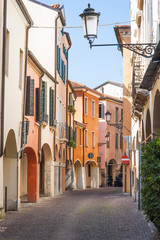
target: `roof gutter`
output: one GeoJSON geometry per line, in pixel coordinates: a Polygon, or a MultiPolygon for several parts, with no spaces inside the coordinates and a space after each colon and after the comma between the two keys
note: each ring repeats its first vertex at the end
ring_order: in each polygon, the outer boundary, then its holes
{"type": "Polygon", "coordinates": [[[4,4],[3,9],[3,36],[2,53],[2,78],[1,95],[1,135],[0,153],[0,158],[3,154],[4,140],[4,112],[5,96],[5,66],[6,56],[5,52],[6,46],[6,28],[7,12],[7,0],[4,0],[3,3],[4,4]]]}

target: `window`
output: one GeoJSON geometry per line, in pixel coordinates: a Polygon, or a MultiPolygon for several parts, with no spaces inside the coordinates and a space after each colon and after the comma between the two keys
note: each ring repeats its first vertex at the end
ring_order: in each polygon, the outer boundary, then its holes
{"type": "Polygon", "coordinates": [[[22,82],[23,68],[23,52],[20,48],[19,62],[19,88],[22,89],[22,82]]]}
{"type": "Polygon", "coordinates": [[[9,70],[9,32],[7,29],[6,34],[6,47],[5,52],[6,50],[5,55],[6,53],[5,66],[5,72],[6,76],[8,76],[9,70]]]}
{"type": "Polygon", "coordinates": [[[50,126],[54,126],[54,91],[51,87],[50,90],[50,126]]]}
{"type": "Polygon", "coordinates": [[[104,93],[104,87],[101,88],[102,93],[104,93]]]}
{"type": "Polygon", "coordinates": [[[96,101],[92,100],[92,117],[95,117],[95,102],[96,101]]]}
{"type": "Polygon", "coordinates": [[[79,134],[80,132],[79,137],[79,145],[82,146],[82,129],[80,129],[80,130],[79,134]]]}
{"type": "Polygon", "coordinates": [[[41,102],[41,106],[42,110],[41,108],[42,113],[42,117],[41,115],[42,121],[49,123],[48,122],[47,107],[47,83],[44,81],[42,81],[42,87],[41,102]]]}
{"type": "Polygon", "coordinates": [[[104,118],[104,104],[99,104],[99,118],[104,118]]]}
{"type": "Polygon", "coordinates": [[[121,133],[120,135],[120,149],[124,148],[123,147],[123,138],[121,133]]]}
{"type": "Polygon", "coordinates": [[[85,147],[88,147],[88,130],[86,128],[85,133],[85,147]]]}
{"type": "Polygon", "coordinates": [[[115,122],[118,122],[118,108],[116,106],[115,111],[115,122]]]}
{"type": "Polygon", "coordinates": [[[88,112],[88,99],[89,98],[85,97],[85,107],[84,105],[85,109],[85,113],[87,116],[88,112]]]}
{"type": "Polygon", "coordinates": [[[27,82],[26,97],[26,104],[25,111],[25,115],[30,116],[34,116],[34,81],[35,80],[31,79],[32,78],[28,76],[27,78],[27,82]]]}
{"type": "Polygon", "coordinates": [[[115,133],[115,149],[118,149],[118,133],[115,133]]]}
{"type": "Polygon", "coordinates": [[[77,145],[77,126],[75,129],[75,141],[77,145]]]}
{"type": "Polygon", "coordinates": [[[40,106],[41,108],[40,102],[41,96],[41,92],[40,88],[36,88],[36,113],[35,120],[36,122],[40,122],[41,121],[40,116],[40,109],[41,111],[40,106]]]}
{"type": "Polygon", "coordinates": [[[92,132],[92,148],[95,148],[95,132],[92,132]]]}
{"type": "Polygon", "coordinates": [[[121,120],[123,120],[123,109],[121,109],[121,120]]]}
{"type": "Polygon", "coordinates": [[[106,146],[108,148],[110,148],[110,132],[107,132],[106,137],[107,137],[106,146]]]}

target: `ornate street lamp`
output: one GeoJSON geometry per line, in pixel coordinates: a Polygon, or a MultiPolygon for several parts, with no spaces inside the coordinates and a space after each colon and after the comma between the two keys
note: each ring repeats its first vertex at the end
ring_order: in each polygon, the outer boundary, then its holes
{"type": "Polygon", "coordinates": [[[92,45],[96,37],[97,39],[97,30],[99,19],[100,13],[98,13],[94,12],[94,9],[90,7],[90,4],[88,4],[88,8],[85,9],[82,14],[78,15],[82,18],[82,20],[84,31],[84,37],[88,39],[89,40],[90,48],[94,47],[103,46],[117,46],[119,51],[123,47],[138,54],[144,57],[149,58],[153,56],[155,51],[156,45],[156,43],[152,43],[134,44],[96,44],[92,45]]]}
{"type": "Polygon", "coordinates": [[[84,38],[87,38],[89,40],[90,46],[92,46],[92,42],[93,44],[95,38],[97,38],[97,30],[99,19],[100,13],[98,13],[94,12],[94,9],[90,7],[90,4],[88,4],[88,8],[85,9],[82,14],[80,14],[81,19],[82,17],[82,21],[84,32],[84,38]]]}
{"type": "Polygon", "coordinates": [[[109,123],[110,123],[111,118],[111,114],[108,110],[105,114],[106,116],[106,122],[109,123]]]}
{"type": "Polygon", "coordinates": [[[121,135],[122,133],[123,124],[122,119],[115,123],[110,123],[111,119],[111,113],[107,110],[106,114],[105,112],[106,117],[106,121],[108,125],[113,126],[117,128],[119,131],[121,135]]]}

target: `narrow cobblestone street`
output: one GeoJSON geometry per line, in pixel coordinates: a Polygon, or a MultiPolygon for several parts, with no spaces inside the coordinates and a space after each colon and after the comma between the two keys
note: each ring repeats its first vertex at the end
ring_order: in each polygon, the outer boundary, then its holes
{"type": "Polygon", "coordinates": [[[137,239],[146,240],[153,239],[149,229],[148,225],[140,211],[137,210],[137,205],[130,196],[121,194],[121,188],[100,188],[102,189],[93,190],[89,189],[82,191],[70,191],[59,197],[55,198],[49,198],[41,200],[38,204],[26,205],[18,212],[8,212],[6,215],[5,220],[0,222],[0,240],[102,240],[106,239],[113,240],[133,240],[137,239]]]}

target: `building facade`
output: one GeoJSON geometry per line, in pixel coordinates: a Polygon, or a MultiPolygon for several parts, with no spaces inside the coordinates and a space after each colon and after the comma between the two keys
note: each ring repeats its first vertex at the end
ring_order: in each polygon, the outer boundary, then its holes
{"type": "Polygon", "coordinates": [[[66,114],[67,116],[66,107],[67,90],[68,68],[68,51],[71,46],[71,41],[68,33],[64,32],[64,27],[66,23],[64,9],[63,5],[61,8],[59,4],[50,6],[39,2],[35,1],[24,0],[28,10],[30,13],[34,21],[34,27],[31,29],[29,37],[29,47],[38,60],[43,66],[52,76],[59,83],[55,86],[54,103],[54,121],[56,121],[56,129],[52,132],[54,144],[53,149],[51,152],[54,168],[54,195],[58,195],[65,191],[65,178],[66,156],[66,148],[68,140],[67,137],[67,122],[66,114]]]}
{"type": "Polygon", "coordinates": [[[74,157],[75,171],[77,174],[75,179],[80,182],[76,182],[76,186],[79,188],[84,188],[88,187],[95,188],[99,187],[99,172],[98,155],[98,149],[99,129],[99,125],[98,121],[99,111],[98,107],[99,105],[99,96],[100,96],[98,92],[83,85],[78,83],[72,82],[72,85],[76,94],[76,98],[75,107],[76,108],[75,119],[76,123],[75,128],[75,132],[76,142],[78,146],[74,152],[74,157]],[[91,153],[92,157],[89,157],[89,153],[91,153]]]}
{"type": "Polygon", "coordinates": [[[155,50],[152,57],[146,58],[137,54],[132,53],[131,57],[132,67],[132,73],[131,77],[132,81],[132,172],[133,176],[132,187],[132,194],[135,200],[140,203],[140,198],[141,180],[140,175],[141,153],[141,146],[152,140],[153,136],[157,136],[157,131],[159,128],[159,91],[160,87],[159,82],[159,0],[152,1],[154,0],[146,1],[138,0],[136,1],[131,1],[131,20],[136,19],[136,21],[131,23],[131,39],[132,43],[155,43],[156,45],[155,50]]]}
{"type": "MultiPolygon", "coordinates": [[[[131,193],[132,171],[132,161],[131,144],[132,140],[131,139],[131,119],[132,99],[132,91],[131,70],[131,64],[130,60],[131,56],[131,51],[125,48],[121,48],[122,55],[123,59],[123,155],[127,155],[130,159],[129,165],[128,163],[125,167],[125,165],[123,165],[123,183],[124,181],[123,188],[123,192],[129,192],[131,193]]],[[[116,37],[119,44],[130,44],[131,42],[131,30],[129,25],[122,25],[118,26],[115,26],[114,30],[115,30],[116,37]]]]}
{"type": "Polygon", "coordinates": [[[113,185],[115,180],[115,178],[121,171],[122,173],[121,163],[123,140],[123,136],[121,126],[122,128],[123,107],[123,103],[122,99],[120,99],[103,94],[104,95],[100,97],[99,102],[99,155],[101,158],[101,185],[104,186],[113,185]],[[109,112],[111,115],[111,119],[110,123],[106,123],[106,112],[109,112]]]}
{"type": "Polygon", "coordinates": [[[28,30],[33,23],[31,18],[22,1],[8,0],[10,1],[4,1],[4,9],[3,16],[4,16],[2,24],[4,24],[3,50],[6,50],[3,52],[2,71],[2,85],[1,92],[2,90],[1,101],[1,145],[0,172],[1,170],[0,179],[1,177],[0,184],[1,184],[0,189],[3,191],[0,193],[1,199],[1,205],[6,206],[6,210],[16,210],[20,199],[20,191],[19,184],[20,180],[19,175],[20,170],[19,165],[19,161],[17,154],[20,150],[24,143],[24,139],[22,134],[24,118],[24,94],[26,74],[27,64],[27,48],[26,48],[28,41],[28,30]]]}

